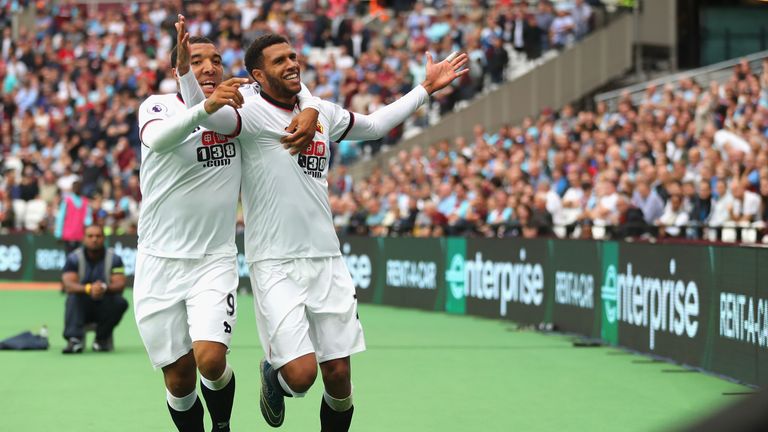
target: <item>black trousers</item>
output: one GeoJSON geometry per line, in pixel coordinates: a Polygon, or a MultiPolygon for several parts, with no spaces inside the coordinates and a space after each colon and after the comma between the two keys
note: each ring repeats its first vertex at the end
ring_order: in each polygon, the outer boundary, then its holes
{"type": "Polygon", "coordinates": [[[96,323],[96,339],[105,340],[111,337],[114,329],[119,323],[128,307],[128,303],[121,294],[108,294],[98,300],[92,299],[88,294],[68,294],[65,309],[65,327],[63,335],[65,339],[74,338],[83,339],[85,335],[85,324],[96,323]]]}

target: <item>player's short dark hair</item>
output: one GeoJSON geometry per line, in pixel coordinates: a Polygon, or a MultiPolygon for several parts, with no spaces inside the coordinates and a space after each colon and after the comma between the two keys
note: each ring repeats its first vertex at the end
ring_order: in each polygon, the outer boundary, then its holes
{"type": "Polygon", "coordinates": [[[289,42],[287,38],[281,35],[270,33],[268,33],[257,38],[248,48],[245,55],[245,66],[250,76],[253,69],[262,68],[264,59],[263,52],[265,49],[273,45],[284,43],[289,44],[289,42]]]}
{"type": "MultiPolygon", "coordinates": [[[[203,36],[191,36],[189,39],[189,45],[198,44],[210,44],[215,46],[214,42],[208,38],[203,36]]],[[[172,68],[176,68],[177,54],[177,43],[172,49],[170,54],[171,66],[172,68]]]]}

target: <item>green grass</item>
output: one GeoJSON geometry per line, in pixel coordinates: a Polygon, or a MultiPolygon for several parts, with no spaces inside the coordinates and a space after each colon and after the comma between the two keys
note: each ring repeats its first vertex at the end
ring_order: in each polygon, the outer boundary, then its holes
{"type": "MultiPolygon", "coordinates": [[[[355,387],[355,414],[352,430],[369,432],[389,431],[658,431],[684,424],[737,399],[722,393],[746,391],[745,387],[699,373],[666,373],[661,371],[680,368],[666,363],[649,363],[646,358],[609,348],[573,348],[569,337],[514,330],[510,323],[369,305],[362,305],[360,311],[369,350],[353,358],[353,379],[355,387]]],[[[76,356],[61,355],[64,297],[57,292],[0,292],[0,334],[4,337],[48,324],[52,347],[46,352],[0,352],[3,376],[0,380],[0,430],[43,431],[173,431],[166,409],[161,373],[152,371],[129,309],[115,336],[116,352],[107,354],[87,352],[76,356]]],[[[267,430],[258,408],[258,363],[262,355],[256,332],[251,296],[240,296],[238,323],[229,360],[237,374],[237,391],[232,423],[234,431],[267,430]]],[[[288,400],[284,431],[319,431],[318,413],[322,389],[320,379],[304,399],[288,400]]]]}

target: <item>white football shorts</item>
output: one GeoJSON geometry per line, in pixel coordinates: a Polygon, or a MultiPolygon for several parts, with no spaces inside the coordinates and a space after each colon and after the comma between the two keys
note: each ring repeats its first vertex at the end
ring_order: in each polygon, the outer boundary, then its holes
{"type": "Polygon", "coordinates": [[[294,359],[310,353],[315,353],[318,363],[345,357],[365,350],[364,334],[357,312],[357,303],[354,284],[342,257],[283,260],[265,260],[251,263],[249,267],[254,296],[255,309],[259,335],[267,360],[277,369],[294,359]]]}
{"type": "Polygon", "coordinates": [[[135,317],[139,332],[154,368],[161,368],[173,363],[191,350],[193,341],[210,341],[219,342],[229,347],[237,316],[236,294],[239,282],[236,256],[207,256],[201,259],[182,259],[157,257],[139,252],[136,258],[136,267],[133,291],[135,317]]]}

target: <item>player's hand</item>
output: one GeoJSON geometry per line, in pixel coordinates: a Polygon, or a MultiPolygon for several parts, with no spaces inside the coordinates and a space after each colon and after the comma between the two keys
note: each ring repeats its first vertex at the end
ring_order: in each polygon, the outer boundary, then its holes
{"type": "Polygon", "coordinates": [[[293,118],[286,130],[290,135],[282,137],[281,141],[286,149],[288,149],[291,155],[297,154],[310,145],[314,138],[317,127],[319,112],[315,109],[309,108],[304,110],[299,114],[293,118]]]}
{"type": "Polygon", "coordinates": [[[468,69],[460,69],[468,63],[468,57],[466,53],[457,54],[453,53],[440,63],[434,63],[431,55],[428,51],[426,54],[427,61],[426,68],[426,77],[422,85],[430,95],[439,90],[445,87],[457,78],[467,73],[468,69]]]}
{"type": "Polygon", "coordinates": [[[190,53],[189,34],[186,29],[185,17],[179,13],[178,17],[178,21],[174,24],[177,32],[177,58],[176,65],[170,65],[177,69],[177,74],[180,76],[184,75],[190,70],[190,53]]]}
{"type": "Polygon", "coordinates": [[[239,90],[240,86],[247,84],[249,80],[245,78],[231,78],[218,85],[213,94],[207,98],[204,104],[204,108],[208,114],[212,114],[225,106],[230,106],[236,109],[241,108],[244,102],[243,97],[239,90]]]}

